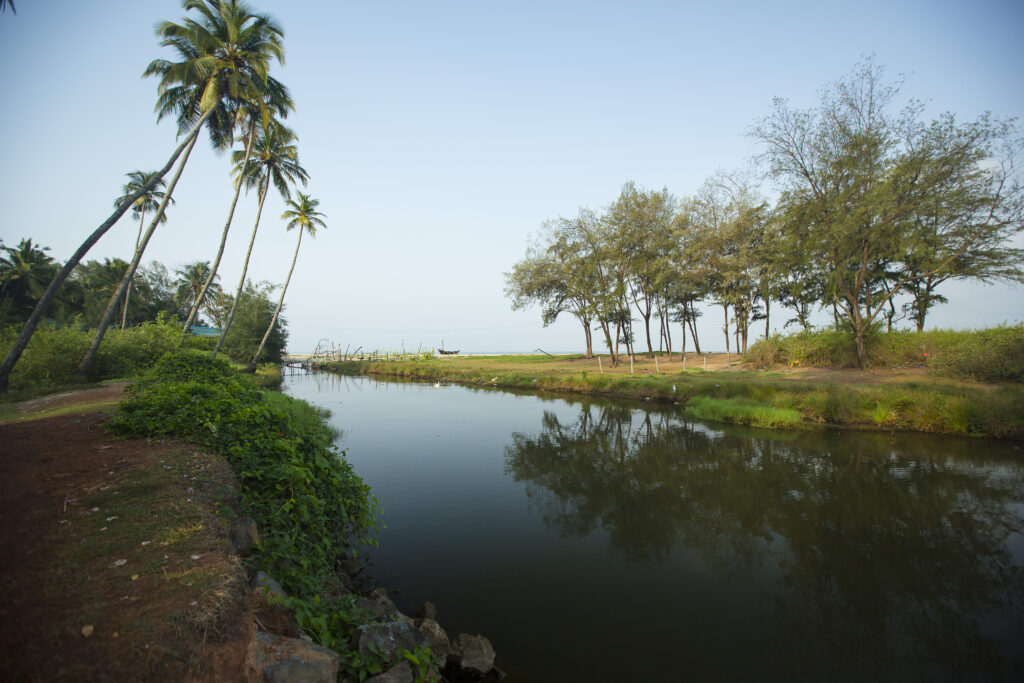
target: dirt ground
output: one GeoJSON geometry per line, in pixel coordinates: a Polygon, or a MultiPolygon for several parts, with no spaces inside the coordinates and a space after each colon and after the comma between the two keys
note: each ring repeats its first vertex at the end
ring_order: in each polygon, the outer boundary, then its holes
{"type": "Polygon", "coordinates": [[[122,383],[50,396],[19,404],[17,420],[0,424],[0,681],[242,680],[247,641],[253,627],[296,636],[295,624],[248,589],[245,572],[226,542],[227,523],[218,511],[236,499],[231,469],[223,459],[181,442],[115,441],[104,426],[110,416],[103,412],[72,412],[31,420],[32,414],[120,399],[122,383]]]}

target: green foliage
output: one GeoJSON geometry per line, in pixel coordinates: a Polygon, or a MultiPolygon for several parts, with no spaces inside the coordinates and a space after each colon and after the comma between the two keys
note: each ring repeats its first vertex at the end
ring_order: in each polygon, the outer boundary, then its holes
{"type": "MultiPolygon", "coordinates": [[[[248,363],[271,322],[276,306],[271,297],[276,286],[266,282],[253,284],[250,280],[243,289],[235,315],[221,349],[230,358],[241,363],[248,363]]],[[[286,322],[284,316],[278,316],[273,329],[265,344],[258,362],[279,363],[287,340],[286,322]]],[[[210,306],[212,316],[217,326],[224,327],[234,298],[230,295],[218,295],[214,293],[209,295],[212,300],[210,306]]]]}
{"type": "Polygon", "coordinates": [[[262,543],[252,562],[267,569],[289,594],[286,605],[295,611],[298,622],[320,643],[344,653],[358,618],[348,597],[337,597],[335,570],[351,544],[372,542],[376,525],[376,500],[331,441],[333,433],[322,421],[325,412],[290,397],[265,392],[223,360],[210,358],[208,353],[185,353],[166,355],[134,385],[134,396],[122,404],[121,412],[110,424],[115,431],[125,437],[173,436],[194,441],[217,450],[231,462],[241,487],[243,508],[260,524],[262,543]]]}
{"type": "MultiPolygon", "coordinates": [[[[180,327],[166,316],[162,316],[158,321],[123,330],[113,329],[109,331],[97,357],[92,374],[95,379],[102,379],[133,376],[152,366],[157,359],[180,348],[206,350],[212,349],[212,339],[196,337],[182,337],[180,327]]],[[[92,332],[78,327],[59,327],[47,325],[40,327],[34,335],[11,376],[11,389],[16,390],[54,387],[74,383],[74,373],[92,338],[92,332]]],[[[10,326],[0,331],[0,351],[6,354],[13,344],[18,331],[15,327],[10,326]]]]}
{"type": "MultiPolygon", "coordinates": [[[[907,330],[884,333],[876,331],[868,337],[868,355],[872,365],[886,367],[929,367],[951,376],[969,378],[987,382],[1024,382],[1024,325],[1003,325],[992,328],[970,331],[938,330],[916,332],[907,330]]],[[[748,354],[748,361],[759,367],[797,362],[805,366],[819,366],[848,367],[856,364],[856,350],[853,336],[848,333],[830,329],[817,331],[805,331],[785,336],[776,335],[753,344],[748,354]]]]}
{"type": "Polygon", "coordinates": [[[686,405],[687,412],[697,418],[714,420],[754,426],[776,428],[794,428],[799,426],[802,421],[800,412],[791,408],[778,408],[752,400],[739,398],[721,399],[704,396],[694,396],[686,405]]]}

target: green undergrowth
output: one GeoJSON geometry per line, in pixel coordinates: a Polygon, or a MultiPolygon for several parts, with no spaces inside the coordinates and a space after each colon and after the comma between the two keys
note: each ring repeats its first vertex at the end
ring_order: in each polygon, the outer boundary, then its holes
{"type": "MultiPolygon", "coordinates": [[[[873,367],[926,367],[952,377],[968,378],[986,382],[1024,382],[1024,324],[1004,325],[980,330],[947,330],[875,332],[867,336],[866,343],[869,361],[873,367]]],[[[775,335],[752,344],[746,360],[757,367],[798,363],[804,366],[856,367],[855,341],[851,334],[835,330],[802,331],[788,336],[775,335]]]]}
{"type": "Polygon", "coordinates": [[[253,569],[265,569],[283,586],[289,597],[285,603],[295,611],[297,620],[317,642],[341,653],[347,676],[362,677],[381,667],[381,662],[365,662],[347,648],[361,617],[337,580],[336,568],[352,547],[376,541],[376,500],[339,451],[331,444],[333,433],[323,420],[325,413],[301,401],[257,388],[250,377],[239,373],[225,361],[211,359],[206,352],[182,352],[166,356],[129,388],[132,396],[124,402],[111,427],[123,437],[172,436],[198,442],[226,456],[240,484],[243,509],[259,523],[262,543],[250,562],[253,569]]]}
{"type": "Polygon", "coordinates": [[[680,404],[695,416],[719,421],[770,428],[815,429],[834,427],[885,430],[903,430],[976,437],[1024,439],[1024,387],[1018,384],[980,385],[940,379],[905,383],[854,384],[798,382],[778,378],[770,374],[722,372],[693,372],[655,375],[594,374],[585,372],[547,372],[540,362],[533,372],[502,367],[503,361],[496,359],[489,365],[475,358],[472,366],[444,360],[397,363],[340,362],[326,365],[324,369],[347,374],[374,374],[420,380],[443,380],[472,385],[536,391],[566,392],[680,404]]]}

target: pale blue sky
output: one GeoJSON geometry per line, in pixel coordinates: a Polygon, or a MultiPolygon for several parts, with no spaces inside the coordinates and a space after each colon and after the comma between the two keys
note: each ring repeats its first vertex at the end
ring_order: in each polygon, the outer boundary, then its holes
{"type": "MultiPolygon", "coordinates": [[[[814,104],[818,88],[848,72],[862,55],[873,53],[892,78],[906,74],[903,95],[927,100],[930,114],[949,110],[968,120],[987,110],[1004,117],[1024,115],[1024,2],[574,2],[323,2],[255,3],[276,17],[286,30],[287,65],[274,71],[291,89],[299,110],[288,120],[300,137],[300,158],[312,177],[308,189],[328,216],[329,230],[304,245],[286,303],[293,351],[310,350],[320,337],[363,347],[445,346],[467,350],[582,350],[582,333],[571,317],[543,330],[538,311],[512,312],[503,294],[504,275],[524,253],[529,237],[545,220],[608,204],[626,181],[687,196],[715,169],[739,169],[756,150],[743,133],[781,95],[800,107],[814,104]]],[[[172,124],[154,124],[155,81],[139,77],[150,60],[164,55],[152,32],[156,21],[182,19],[181,3],[165,0],[96,3],[19,0],[18,15],[0,14],[0,237],[8,244],[30,235],[64,260],[106,215],[129,170],[160,167],[175,144],[172,124]]],[[[231,193],[227,157],[198,146],[175,194],[177,203],[146,254],[173,268],[214,254],[231,193]]],[[[1021,288],[971,286],[946,287],[951,303],[934,311],[929,325],[969,327],[1024,319],[1021,288]]],[[[250,272],[256,278],[283,281],[295,240],[280,220],[282,201],[270,196],[250,272]]],[[[255,211],[254,196],[241,201],[222,271],[224,285],[234,288],[255,211]]],[[[128,258],[136,228],[126,217],[88,255],[128,258]]],[[[720,310],[711,307],[702,326],[703,346],[722,349],[720,310]]],[[[776,307],[772,313],[780,327],[786,316],[776,307]]]]}

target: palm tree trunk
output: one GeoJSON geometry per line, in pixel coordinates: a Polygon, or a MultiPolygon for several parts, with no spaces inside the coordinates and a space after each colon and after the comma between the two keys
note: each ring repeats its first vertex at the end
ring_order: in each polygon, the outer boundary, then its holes
{"type": "MultiPolygon", "coordinates": [[[[131,284],[130,281],[127,291],[126,289],[121,325],[123,331],[126,327],[127,309],[130,297],[131,284]]],[[[145,212],[144,209],[140,214],[140,225],[135,246],[135,251],[138,251],[140,240],[141,242],[142,229],[144,224],[145,212]]]]}
{"type": "Polygon", "coordinates": [[[7,355],[0,365],[0,392],[8,393],[11,372],[24,351],[47,310],[55,298],[59,289],[70,275],[73,270],[91,248],[127,210],[131,204],[153,188],[171,168],[183,151],[197,136],[202,127],[213,112],[212,107],[199,119],[194,127],[174,151],[164,167],[157,172],[150,181],[131,196],[104,221],[80,246],[49,284],[7,355]]]}
{"type": "Polygon", "coordinates": [[[164,212],[191,153],[199,137],[194,136],[186,149],[176,171],[170,182],[153,219],[144,235],[129,267],[110,300],[92,341],[75,374],[81,379],[85,379],[93,363],[106,331],[110,324],[116,311],[117,303],[125,293],[136,271],[149,240],[163,216],[164,212]]]}
{"type": "Polygon", "coordinates": [[[227,334],[232,324],[243,291],[248,265],[255,240],[265,199],[269,188],[270,174],[268,173],[265,179],[263,188],[260,194],[256,219],[246,255],[243,264],[243,268],[234,300],[224,327],[222,330],[211,356],[215,358],[223,344],[227,334]]]}
{"type": "MultiPolygon", "coordinates": [[[[182,331],[183,336],[187,333],[192,323],[196,317],[202,301],[216,276],[225,248],[226,242],[241,189],[242,180],[240,175],[236,184],[234,195],[231,203],[228,216],[223,231],[218,251],[208,276],[202,286],[183,326],[182,331]]],[[[251,122],[242,168],[244,169],[249,160],[255,135],[255,124],[251,122]]]]}
{"type": "Polygon", "coordinates": [[[277,305],[269,325],[253,357],[245,371],[250,373],[255,372],[258,360],[271,333],[279,316],[290,280],[293,273],[300,247],[303,230],[301,226],[299,228],[299,234],[292,262],[277,305]]]}

